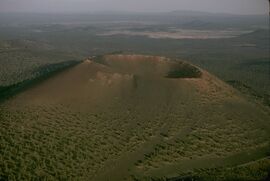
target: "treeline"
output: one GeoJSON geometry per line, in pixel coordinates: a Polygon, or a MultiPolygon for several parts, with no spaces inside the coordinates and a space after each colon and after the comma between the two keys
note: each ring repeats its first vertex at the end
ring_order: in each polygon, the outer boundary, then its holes
{"type": "Polygon", "coordinates": [[[80,63],[80,61],[72,60],[68,61],[59,63],[42,66],[34,71],[34,74],[35,72],[37,76],[35,78],[26,80],[23,81],[9,86],[0,86],[0,102],[2,102],[17,94],[22,91],[23,91],[40,82],[45,80],[50,77],[58,73],[76,65],[79,63],[80,63]]]}
{"type": "Polygon", "coordinates": [[[255,90],[249,86],[240,81],[235,80],[231,80],[226,82],[245,95],[260,102],[265,105],[269,107],[270,107],[270,95],[266,93],[264,94],[262,94],[255,90]]]}

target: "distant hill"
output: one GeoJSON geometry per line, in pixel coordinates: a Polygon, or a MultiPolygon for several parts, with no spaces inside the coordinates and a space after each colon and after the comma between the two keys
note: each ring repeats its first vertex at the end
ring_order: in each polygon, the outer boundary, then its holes
{"type": "Polygon", "coordinates": [[[223,25],[222,28],[230,26],[241,28],[246,28],[266,26],[268,22],[268,15],[239,15],[219,13],[212,13],[192,11],[183,11],[161,12],[143,12],[139,13],[135,12],[114,12],[97,12],[77,14],[51,14],[33,13],[35,14],[27,13],[0,13],[0,25],[17,24],[47,24],[54,23],[52,24],[63,23],[76,23],[80,22],[87,23],[93,23],[97,22],[99,23],[111,21],[111,22],[118,21],[127,21],[146,22],[150,22],[166,24],[184,24],[193,21],[199,21],[214,24],[223,25]]]}

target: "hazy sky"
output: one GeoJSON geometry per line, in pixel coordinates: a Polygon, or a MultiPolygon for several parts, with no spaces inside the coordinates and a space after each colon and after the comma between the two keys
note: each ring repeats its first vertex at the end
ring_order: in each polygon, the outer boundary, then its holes
{"type": "Polygon", "coordinates": [[[181,10],[192,10],[196,11],[217,12],[221,12],[239,14],[264,14],[268,12],[268,0],[0,0],[0,12],[52,12],[50,13],[59,12],[79,12],[86,13],[84,12],[107,11],[121,11],[144,12],[166,11],[181,10]]]}

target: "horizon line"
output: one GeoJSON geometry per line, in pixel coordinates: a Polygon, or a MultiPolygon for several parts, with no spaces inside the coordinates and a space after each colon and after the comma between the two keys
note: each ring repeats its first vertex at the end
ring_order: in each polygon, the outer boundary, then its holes
{"type": "Polygon", "coordinates": [[[57,15],[72,14],[76,15],[83,14],[127,14],[153,14],[172,13],[178,13],[176,12],[183,13],[201,13],[216,15],[220,14],[221,15],[227,15],[246,16],[255,16],[270,15],[267,13],[241,13],[221,12],[213,12],[207,11],[187,10],[182,10],[162,11],[133,11],[113,10],[100,10],[98,11],[63,11],[59,12],[53,11],[49,12],[49,11],[40,12],[30,11],[0,11],[0,14],[53,14],[57,15]]]}

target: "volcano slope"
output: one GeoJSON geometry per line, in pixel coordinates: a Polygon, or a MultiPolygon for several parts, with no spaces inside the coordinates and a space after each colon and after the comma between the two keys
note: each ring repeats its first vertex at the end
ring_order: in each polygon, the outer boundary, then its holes
{"type": "Polygon", "coordinates": [[[0,131],[0,178],[8,180],[113,180],[133,180],[168,179],[177,177],[193,171],[219,167],[231,167],[266,157],[269,152],[269,113],[258,106],[245,100],[237,91],[205,71],[187,63],[173,61],[162,57],[135,55],[107,55],[101,58],[93,60],[88,60],[53,77],[21,93],[1,104],[0,120],[1,124],[0,131]]]}

